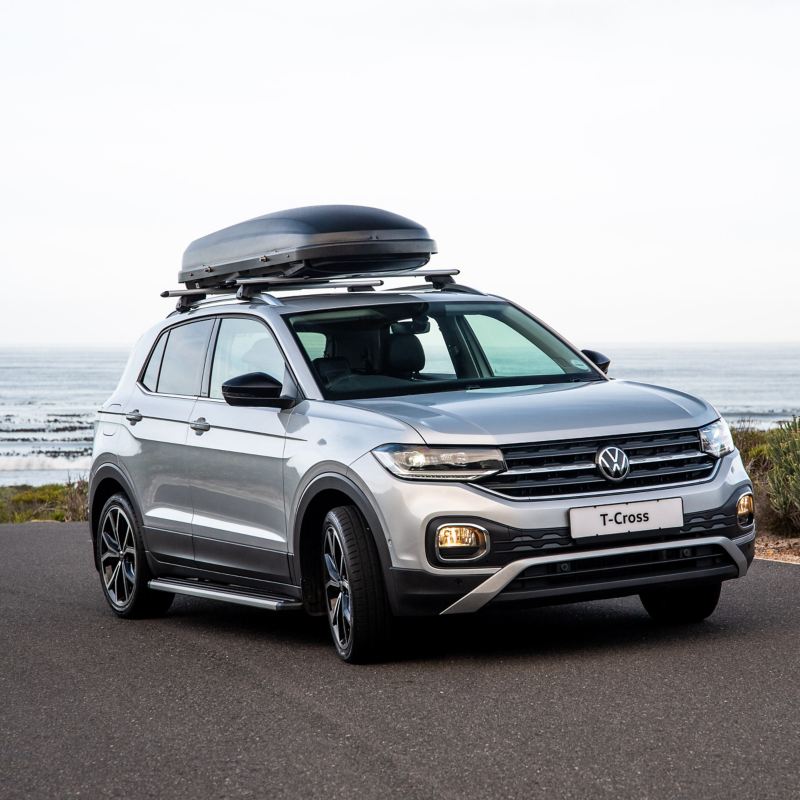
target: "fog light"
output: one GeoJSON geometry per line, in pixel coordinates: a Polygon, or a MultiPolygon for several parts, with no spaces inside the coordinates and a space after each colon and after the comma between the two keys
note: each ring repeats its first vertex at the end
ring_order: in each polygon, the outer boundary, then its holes
{"type": "Polygon", "coordinates": [[[754,517],[754,496],[750,493],[745,493],[738,499],[736,508],[737,514],[737,521],[740,527],[748,527],[753,523],[754,517]]]}
{"type": "Polygon", "coordinates": [[[462,561],[475,560],[485,555],[489,548],[489,541],[488,532],[482,527],[471,524],[444,524],[437,528],[435,541],[437,557],[443,561],[449,561],[458,560],[462,561]]]}

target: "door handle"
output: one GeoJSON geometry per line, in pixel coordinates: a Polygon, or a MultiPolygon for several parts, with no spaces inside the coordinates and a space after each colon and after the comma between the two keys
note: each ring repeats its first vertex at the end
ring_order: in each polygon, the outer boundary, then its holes
{"type": "Polygon", "coordinates": [[[204,417],[200,417],[190,423],[190,428],[195,431],[198,435],[210,430],[211,426],[204,417]]]}
{"type": "Polygon", "coordinates": [[[131,426],[143,420],[143,416],[137,408],[125,414],[126,419],[130,422],[131,426]]]}

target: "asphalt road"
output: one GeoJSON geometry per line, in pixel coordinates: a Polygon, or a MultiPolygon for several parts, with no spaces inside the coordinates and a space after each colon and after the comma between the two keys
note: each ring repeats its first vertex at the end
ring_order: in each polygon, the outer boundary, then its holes
{"type": "Polygon", "coordinates": [[[721,606],[710,622],[685,630],[652,627],[635,598],[553,608],[501,617],[434,620],[403,633],[403,660],[359,668],[338,662],[323,623],[300,614],[279,614],[191,599],[179,599],[166,619],[120,621],[106,608],[92,564],[87,526],[46,523],[0,527],[0,797],[64,797],[453,798],[798,798],[800,786],[800,566],[756,561],[747,578],[725,586],[721,606]]]}

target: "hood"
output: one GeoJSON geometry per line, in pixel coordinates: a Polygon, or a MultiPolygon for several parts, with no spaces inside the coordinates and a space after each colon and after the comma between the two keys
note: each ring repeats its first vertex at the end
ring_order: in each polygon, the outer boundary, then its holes
{"type": "Polygon", "coordinates": [[[650,432],[702,426],[720,417],[711,405],[695,397],[670,389],[629,381],[610,381],[483,389],[347,401],[351,405],[399,419],[416,429],[428,444],[504,444],[650,432]]]}

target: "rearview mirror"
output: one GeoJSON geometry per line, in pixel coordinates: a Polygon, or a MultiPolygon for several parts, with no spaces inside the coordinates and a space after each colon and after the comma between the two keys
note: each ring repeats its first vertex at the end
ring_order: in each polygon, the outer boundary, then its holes
{"type": "Polygon", "coordinates": [[[605,374],[607,374],[611,361],[607,356],[597,351],[585,349],[580,351],[605,374]]]}
{"type": "Polygon", "coordinates": [[[229,379],[222,386],[222,393],[225,400],[229,405],[236,406],[267,407],[288,408],[294,404],[294,398],[283,395],[283,384],[268,374],[261,372],[252,372],[229,379]]]}

